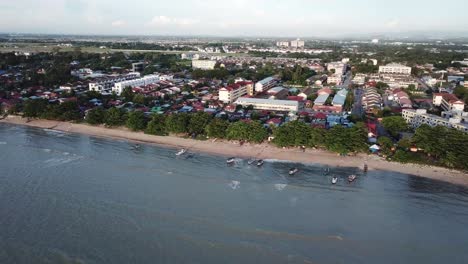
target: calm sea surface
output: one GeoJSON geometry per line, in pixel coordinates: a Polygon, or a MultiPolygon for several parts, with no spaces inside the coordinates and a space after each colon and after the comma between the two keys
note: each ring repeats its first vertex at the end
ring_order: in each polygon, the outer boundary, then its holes
{"type": "Polygon", "coordinates": [[[413,263],[468,263],[468,189],[453,185],[391,172],[373,171],[365,175],[353,168],[331,168],[331,174],[341,177],[337,186],[330,186],[331,176],[324,176],[324,167],[319,165],[288,164],[283,162],[267,161],[262,168],[247,165],[247,161],[238,159],[235,166],[227,167],[224,158],[197,153],[176,159],[174,150],[145,145],[139,150],[131,150],[131,143],[38,129],[0,124],[0,263],[214,263],[413,263]],[[355,183],[349,185],[344,178],[353,173],[361,175],[355,183]],[[294,177],[287,176],[290,166],[297,166],[301,171],[294,177]]]}

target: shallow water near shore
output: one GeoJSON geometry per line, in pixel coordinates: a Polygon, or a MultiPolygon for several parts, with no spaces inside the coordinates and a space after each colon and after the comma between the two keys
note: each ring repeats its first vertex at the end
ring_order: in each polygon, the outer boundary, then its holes
{"type": "Polygon", "coordinates": [[[136,150],[132,149],[133,144],[122,140],[111,140],[48,130],[0,124],[0,263],[117,263],[442,263],[467,263],[468,225],[468,188],[428,179],[390,172],[374,171],[364,174],[357,168],[331,167],[329,176],[324,175],[325,166],[287,163],[268,159],[262,167],[248,165],[247,160],[237,159],[233,166],[226,166],[225,158],[199,153],[175,157],[176,150],[146,145],[136,150]],[[358,180],[350,185],[345,179],[350,174],[358,174],[358,180]],[[299,173],[293,177],[287,176],[290,167],[298,167],[299,173]],[[336,186],[330,184],[332,175],[340,177],[336,186]]]}

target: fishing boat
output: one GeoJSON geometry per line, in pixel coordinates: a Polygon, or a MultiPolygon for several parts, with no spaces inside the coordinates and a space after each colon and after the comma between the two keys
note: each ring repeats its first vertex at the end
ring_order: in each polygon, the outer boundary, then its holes
{"type": "Polygon", "coordinates": [[[137,150],[141,148],[142,147],[138,144],[134,145],[132,148],[133,150],[137,150]]]}
{"type": "Polygon", "coordinates": [[[296,168],[291,168],[289,171],[289,175],[292,175],[290,176],[295,175],[298,171],[298,169],[296,168]]]}
{"type": "Polygon", "coordinates": [[[233,164],[235,162],[235,158],[233,157],[231,157],[227,159],[226,162],[228,164],[233,164]]]}
{"type": "Polygon", "coordinates": [[[257,165],[259,167],[263,166],[264,162],[263,160],[258,160],[257,165]]]}
{"type": "Polygon", "coordinates": [[[176,156],[180,156],[186,153],[188,151],[185,149],[181,149],[180,151],[176,153],[176,156]]]}
{"type": "Polygon", "coordinates": [[[337,184],[338,180],[338,179],[336,176],[332,178],[332,184],[337,184]]]}
{"type": "Polygon", "coordinates": [[[350,183],[355,181],[357,177],[356,175],[352,175],[348,176],[348,182],[350,182],[350,183]]]}
{"type": "Polygon", "coordinates": [[[328,175],[330,172],[330,168],[326,168],[324,172],[324,175],[328,175]]]}
{"type": "Polygon", "coordinates": [[[255,159],[251,159],[248,161],[248,165],[250,165],[254,164],[257,160],[255,159]]]}

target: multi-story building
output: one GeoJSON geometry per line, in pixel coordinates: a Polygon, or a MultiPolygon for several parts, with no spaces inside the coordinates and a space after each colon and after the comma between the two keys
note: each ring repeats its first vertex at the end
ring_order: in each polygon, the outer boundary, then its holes
{"type": "Polygon", "coordinates": [[[287,41],[280,41],[276,43],[276,46],[279,47],[287,47],[285,48],[289,47],[290,43],[287,41]]]}
{"type": "Polygon", "coordinates": [[[433,95],[433,105],[443,107],[441,108],[445,111],[464,111],[465,105],[465,104],[462,100],[458,99],[455,95],[446,93],[437,93],[433,95]]]}
{"type": "Polygon", "coordinates": [[[338,76],[342,76],[346,71],[347,67],[347,64],[340,61],[341,62],[331,62],[327,64],[327,69],[330,73],[330,71],[334,71],[334,74],[338,76]]]}
{"type": "Polygon", "coordinates": [[[334,106],[343,108],[345,104],[346,99],[348,92],[348,90],[347,89],[343,89],[339,91],[338,91],[334,97],[332,101],[332,105],[334,106]]]}
{"type": "Polygon", "coordinates": [[[208,70],[212,70],[215,68],[217,61],[213,60],[194,60],[196,59],[192,60],[192,68],[195,69],[208,70]]]}
{"type": "Polygon", "coordinates": [[[249,93],[249,90],[253,90],[253,82],[240,82],[221,88],[219,91],[219,100],[225,103],[232,103],[236,101],[239,98],[249,93]]]}
{"type": "Polygon", "coordinates": [[[463,120],[461,117],[445,118],[427,113],[427,110],[423,109],[413,110],[415,109],[406,109],[402,111],[402,115],[408,124],[414,128],[417,128],[423,124],[425,124],[433,127],[436,126],[442,126],[459,130],[464,132],[468,132],[468,124],[463,122],[463,120]]]}
{"type": "Polygon", "coordinates": [[[116,83],[135,79],[141,77],[140,73],[136,72],[132,73],[129,73],[125,75],[123,75],[111,76],[97,79],[89,83],[89,90],[92,91],[96,91],[102,93],[110,93],[116,83]]]}
{"type": "Polygon", "coordinates": [[[411,75],[411,67],[408,67],[400,64],[392,63],[384,66],[380,66],[379,69],[379,73],[382,74],[394,74],[411,75]]]}
{"type": "Polygon", "coordinates": [[[116,93],[118,95],[120,95],[126,87],[130,87],[133,88],[141,86],[145,86],[151,84],[156,83],[160,81],[160,76],[158,75],[147,75],[142,78],[130,80],[128,80],[116,83],[112,89],[112,91],[116,93]]]}
{"type": "Polygon", "coordinates": [[[382,96],[378,93],[377,89],[373,87],[369,87],[364,89],[364,93],[362,99],[362,105],[365,110],[377,109],[381,109],[382,107],[382,96]]]}
{"type": "Polygon", "coordinates": [[[277,82],[278,83],[276,79],[272,77],[268,77],[260,81],[255,84],[255,91],[258,93],[260,93],[268,90],[276,86],[277,82]]]}
{"type": "Polygon", "coordinates": [[[267,99],[249,98],[245,98],[243,97],[236,100],[235,104],[244,106],[244,107],[252,105],[254,109],[261,110],[275,111],[288,112],[297,112],[303,108],[303,102],[296,101],[290,100],[277,100],[267,99]]]}
{"type": "Polygon", "coordinates": [[[332,84],[332,83],[336,85],[341,85],[343,81],[342,75],[334,74],[330,76],[328,76],[327,81],[328,84],[332,84]]]}
{"type": "Polygon", "coordinates": [[[304,48],[305,46],[305,41],[297,39],[298,40],[294,40],[290,42],[291,49],[292,48],[297,48],[295,49],[304,48]]]}
{"type": "Polygon", "coordinates": [[[143,62],[134,62],[136,63],[132,63],[132,71],[135,72],[143,72],[143,71],[145,67],[145,63],[143,62]]]}

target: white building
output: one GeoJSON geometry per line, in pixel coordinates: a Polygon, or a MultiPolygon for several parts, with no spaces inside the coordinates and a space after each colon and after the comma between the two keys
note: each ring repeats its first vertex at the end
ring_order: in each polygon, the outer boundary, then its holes
{"type": "Polygon", "coordinates": [[[400,64],[392,63],[387,65],[379,67],[379,73],[382,74],[394,74],[411,75],[411,67],[408,67],[400,64]]]}
{"type": "Polygon", "coordinates": [[[159,82],[160,80],[160,76],[158,75],[147,75],[142,78],[124,81],[123,82],[115,83],[114,88],[113,86],[112,91],[119,95],[123,92],[123,90],[127,87],[135,88],[136,87],[143,86],[159,82]]]}
{"type": "Polygon", "coordinates": [[[327,81],[328,85],[329,84],[333,83],[337,85],[341,85],[342,83],[342,75],[334,74],[330,76],[328,76],[327,81]]]}
{"type": "Polygon", "coordinates": [[[447,119],[442,117],[430,114],[427,114],[427,110],[423,109],[413,110],[415,109],[406,109],[402,111],[402,115],[408,124],[414,128],[420,127],[423,123],[433,127],[436,126],[442,126],[459,130],[464,132],[468,132],[468,124],[462,122],[462,118],[457,116],[457,117],[447,119]]]}
{"type": "Polygon", "coordinates": [[[446,93],[437,93],[433,95],[433,104],[436,106],[440,106],[445,111],[464,111],[465,105],[464,101],[458,99],[455,95],[446,93]]]}
{"type": "Polygon", "coordinates": [[[340,76],[342,75],[346,72],[347,64],[342,62],[331,62],[327,64],[327,69],[329,72],[334,70],[335,73],[333,73],[340,76]]]}
{"type": "Polygon", "coordinates": [[[212,70],[214,69],[217,62],[218,61],[210,60],[194,60],[196,59],[192,60],[192,68],[195,69],[208,70],[212,70]]]}
{"type": "Polygon", "coordinates": [[[287,47],[285,48],[289,47],[290,43],[287,41],[279,41],[281,42],[277,42],[276,45],[278,47],[287,47]]]}
{"type": "Polygon", "coordinates": [[[277,82],[277,80],[271,76],[260,81],[255,84],[255,91],[259,93],[266,91],[276,86],[277,82]]]}
{"type": "Polygon", "coordinates": [[[292,42],[290,44],[291,48],[295,48],[299,49],[300,48],[304,48],[305,46],[305,41],[297,39],[297,40],[290,41],[292,42]]]}
{"type": "Polygon", "coordinates": [[[235,105],[241,105],[245,107],[252,105],[254,109],[261,110],[278,111],[289,112],[298,112],[302,107],[302,103],[297,101],[283,100],[260,99],[256,98],[240,98],[235,101],[235,105]]]}
{"type": "Polygon", "coordinates": [[[140,73],[136,72],[135,73],[131,73],[124,75],[112,76],[101,78],[89,83],[89,90],[92,91],[96,91],[102,93],[110,92],[113,88],[116,83],[121,82],[128,80],[132,80],[141,77],[140,73]]]}
{"type": "Polygon", "coordinates": [[[219,100],[225,103],[232,103],[236,101],[239,98],[249,93],[249,90],[253,90],[253,82],[240,82],[221,88],[219,91],[219,100]]]}

